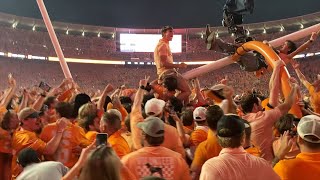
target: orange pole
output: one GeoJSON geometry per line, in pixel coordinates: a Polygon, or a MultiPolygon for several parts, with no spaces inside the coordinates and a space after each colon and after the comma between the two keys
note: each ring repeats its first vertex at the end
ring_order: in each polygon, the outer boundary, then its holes
{"type": "MultiPolygon", "coordinates": [[[[280,57],[267,45],[261,42],[257,41],[251,41],[244,44],[240,47],[238,48],[236,52],[232,57],[233,61],[238,61],[240,57],[246,53],[246,52],[251,51],[253,50],[258,52],[263,55],[266,60],[267,63],[273,68],[274,68],[274,61],[280,60],[280,57]]],[[[281,67],[280,71],[281,81],[281,85],[284,96],[287,97],[289,94],[291,90],[289,83],[290,74],[288,72],[286,67],[284,66],[285,67],[281,67]]],[[[295,102],[294,104],[290,110],[289,113],[291,113],[295,115],[300,118],[302,117],[302,113],[300,108],[295,102]]]]}

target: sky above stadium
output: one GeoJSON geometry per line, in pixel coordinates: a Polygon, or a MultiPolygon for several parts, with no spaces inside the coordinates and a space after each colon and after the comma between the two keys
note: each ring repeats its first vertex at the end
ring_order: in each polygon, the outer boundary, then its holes
{"type": "MultiPolygon", "coordinates": [[[[215,26],[221,26],[222,10],[225,0],[45,0],[46,6],[52,21],[72,22],[73,23],[114,27],[137,28],[158,28],[164,25],[171,25],[175,27],[203,27],[208,23],[215,26]]],[[[253,23],[265,21],[275,20],[303,15],[320,11],[320,0],[255,0],[254,14],[245,16],[244,23],[253,23]]],[[[0,11],[21,16],[42,18],[37,6],[36,0],[0,0],[0,11]]]]}

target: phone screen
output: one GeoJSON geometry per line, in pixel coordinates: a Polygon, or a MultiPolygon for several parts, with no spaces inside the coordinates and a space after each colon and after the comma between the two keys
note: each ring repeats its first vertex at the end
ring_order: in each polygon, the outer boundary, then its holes
{"type": "Polygon", "coordinates": [[[39,88],[40,88],[45,91],[48,92],[50,91],[51,87],[46,83],[42,81],[41,83],[40,81],[39,88]]]}
{"type": "Polygon", "coordinates": [[[108,134],[106,133],[98,133],[96,137],[96,145],[98,146],[104,144],[106,144],[108,138],[108,134]]]}

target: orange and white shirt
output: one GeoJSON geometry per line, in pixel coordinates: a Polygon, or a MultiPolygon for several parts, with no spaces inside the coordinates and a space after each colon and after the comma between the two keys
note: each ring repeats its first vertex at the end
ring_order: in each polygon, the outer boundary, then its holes
{"type": "Polygon", "coordinates": [[[168,180],[190,180],[191,178],[189,173],[189,169],[184,159],[180,154],[173,151],[164,147],[158,146],[154,147],[144,147],[125,156],[121,160],[124,165],[129,168],[136,178],[140,179],[147,176],[155,176],[164,178],[168,180]]]}
{"type": "MultiPolygon", "coordinates": [[[[74,153],[73,149],[79,146],[83,148],[88,146],[89,144],[90,146],[90,142],[85,136],[85,134],[82,128],[78,126],[74,125],[70,122],[69,124],[63,133],[59,146],[57,150],[53,156],[53,159],[62,163],[66,166],[70,168],[78,161],[79,155],[74,153]]],[[[48,142],[54,137],[57,131],[57,127],[55,123],[48,125],[44,127],[42,132],[40,135],[40,137],[43,141],[48,142]]]]}

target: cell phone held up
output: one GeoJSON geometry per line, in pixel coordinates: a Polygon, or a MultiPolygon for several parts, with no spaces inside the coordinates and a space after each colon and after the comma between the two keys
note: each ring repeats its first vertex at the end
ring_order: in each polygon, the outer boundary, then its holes
{"type": "Polygon", "coordinates": [[[48,84],[42,81],[41,81],[39,85],[39,88],[47,92],[49,92],[51,88],[48,84]]]}
{"type": "Polygon", "coordinates": [[[98,133],[96,136],[96,146],[105,145],[106,145],[108,137],[108,134],[106,133],[98,133]]]}

